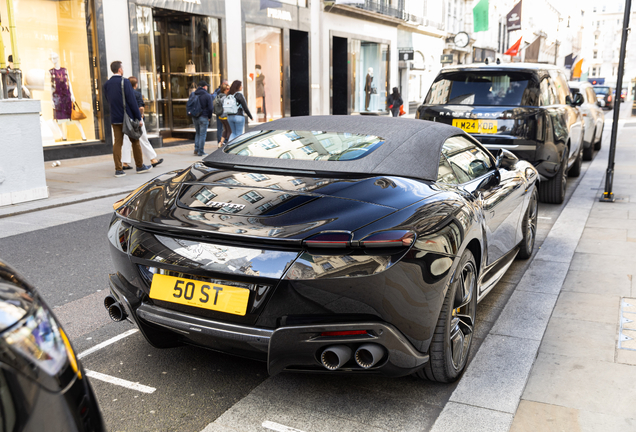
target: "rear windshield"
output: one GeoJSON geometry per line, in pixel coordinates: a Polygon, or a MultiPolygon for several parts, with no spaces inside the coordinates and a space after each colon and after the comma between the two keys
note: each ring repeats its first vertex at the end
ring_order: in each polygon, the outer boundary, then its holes
{"type": "Polygon", "coordinates": [[[539,86],[534,74],[522,72],[498,71],[463,71],[440,74],[432,85],[425,100],[425,104],[434,105],[446,104],[463,105],[478,105],[489,106],[504,105],[513,106],[526,105],[537,106],[539,101],[539,86]]]}
{"type": "Polygon", "coordinates": [[[607,95],[609,92],[609,87],[600,87],[594,86],[596,87],[593,87],[596,94],[599,95],[607,95]]]}
{"type": "Polygon", "coordinates": [[[378,148],[384,143],[384,139],[373,135],[366,135],[336,132],[314,131],[276,131],[256,131],[244,134],[232,141],[225,149],[226,153],[247,156],[285,159],[314,160],[343,161],[360,159],[378,148]]]}

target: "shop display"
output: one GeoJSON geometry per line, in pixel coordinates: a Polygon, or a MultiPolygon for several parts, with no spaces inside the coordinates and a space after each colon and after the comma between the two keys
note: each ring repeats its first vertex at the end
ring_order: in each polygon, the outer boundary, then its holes
{"type": "Polygon", "coordinates": [[[60,125],[64,126],[60,130],[63,142],[67,140],[66,124],[73,123],[79,130],[82,138],[85,142],[87,139],[79,120],[75,120],[71,119],[72,110],[72,106],[75,101],[69,76],[66,68],[61,67],[59,55],[52,51],[49,58],[54,67],[49,70],[51,82],[52,101],[54,109],[53,113],[53,117],[56,121],[58,126],[60,125]]]}
{"type": "Polygon", "coordinates": [[[371,94],[377,94],[377,89],[375,92],[372,90],[376,90],[372,87],[373,79],[373,68],[369,66],[368,71],[366,78],[365,91],[365,110],[369,111],[369,106],[371,98],[371,94]]]}
{"type": "Polygon", "coordinates": [[[353,112],[384,112],[386,107],[385,103],[388,92],[389,49],[387,44],[352,39],[350,42],[350,48],[349,55],[350,61],[353,66],[351,87],[356,90],[354,96],[353,112]]]}
{"type": "Polygon", "coordinates": [[[246,24],[246,44],[247,70],[250,71],[246,85],[246,97],[250,111],[255,114],[256,121],[261,122],[269,121],[283,117],[282,82],[282,32],[279,28],[250,24],[246,24]]]}
{"type": "Polygon", "coordinates": [[[265,96],[265,76],[261,70],[261,65],[257,64],[255,71],[256,75],[255,80],[255,90],[257,102],[257,113],[259,120],[261,119],[260,114],[263,113],[263,121],[266,121],[267,117],[266,103],[265,96]]]}

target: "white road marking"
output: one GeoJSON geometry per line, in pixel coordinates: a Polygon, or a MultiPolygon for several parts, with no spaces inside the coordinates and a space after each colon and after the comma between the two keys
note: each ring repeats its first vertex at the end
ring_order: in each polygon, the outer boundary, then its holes
{"type": "Polygon", "coordinates": [[[80,359],[101,349],[120,340],[129,336],[139,331],[138,329],[131,329],[119,335],[105,341],[88,349],[77,355],[77,358],[80,359]]]}
{"type": "Polygon", "coordinates": [[[129,389],[151,394],[155,392],[156,388],[151,387],[125,380],[115,377],[97,372],[90,370],[86,370],[86,375],[91,378],[100,380],[105,382],[124,387],[129,389]]]}
{"type": "Polygon", "coordinates": [[[282,425],[274,422],[269,421],[265,421],[262,423],[262,427],[279,432],[303,432],[301,430],[282,425]]]}

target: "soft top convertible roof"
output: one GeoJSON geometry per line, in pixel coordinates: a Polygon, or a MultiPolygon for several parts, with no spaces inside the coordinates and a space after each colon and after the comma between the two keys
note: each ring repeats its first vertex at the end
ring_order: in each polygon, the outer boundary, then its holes
{"type": "Polygon", "coordinates": [[[336,132],[369,135],[374,135],[384,139],[385,143],[369,154],[359,159],[347,161],[322,161],[267,158],[229,154],[220,149],[212,153],[203,160],[209,165],[227,168],[244,167],[257,169],[288,170],[380,175],[394,175],[435,181],[437,178],[441,148],[448,137],[459,135],[468,136],[465,132],[458,128],[444,124],[420,120],[373,116],[304,116],[302,117],[290,117],[256,125],[250,128],[250,132],[259,130],[310,131],[336,132]]]}

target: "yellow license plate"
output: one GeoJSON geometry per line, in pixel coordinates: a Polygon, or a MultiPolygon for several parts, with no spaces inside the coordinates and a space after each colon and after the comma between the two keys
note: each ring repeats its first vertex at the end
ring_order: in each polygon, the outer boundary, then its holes
{"type": "Polygon", "coordinates": [[[466,132],[471,133],[489,134],[493,134],[497,133],[497,120],[484,120],[462,119],[453,119],[452,125],[460,128],[466,132]]]}
{"type": "Polygon", "coordinates": [[[194,280],[174,277],[160,274],[154,274],[150,291],[150,297],[154,299],[227,313],[244,316],[246,312],[250,291],[248,289],[194,280]]]}

